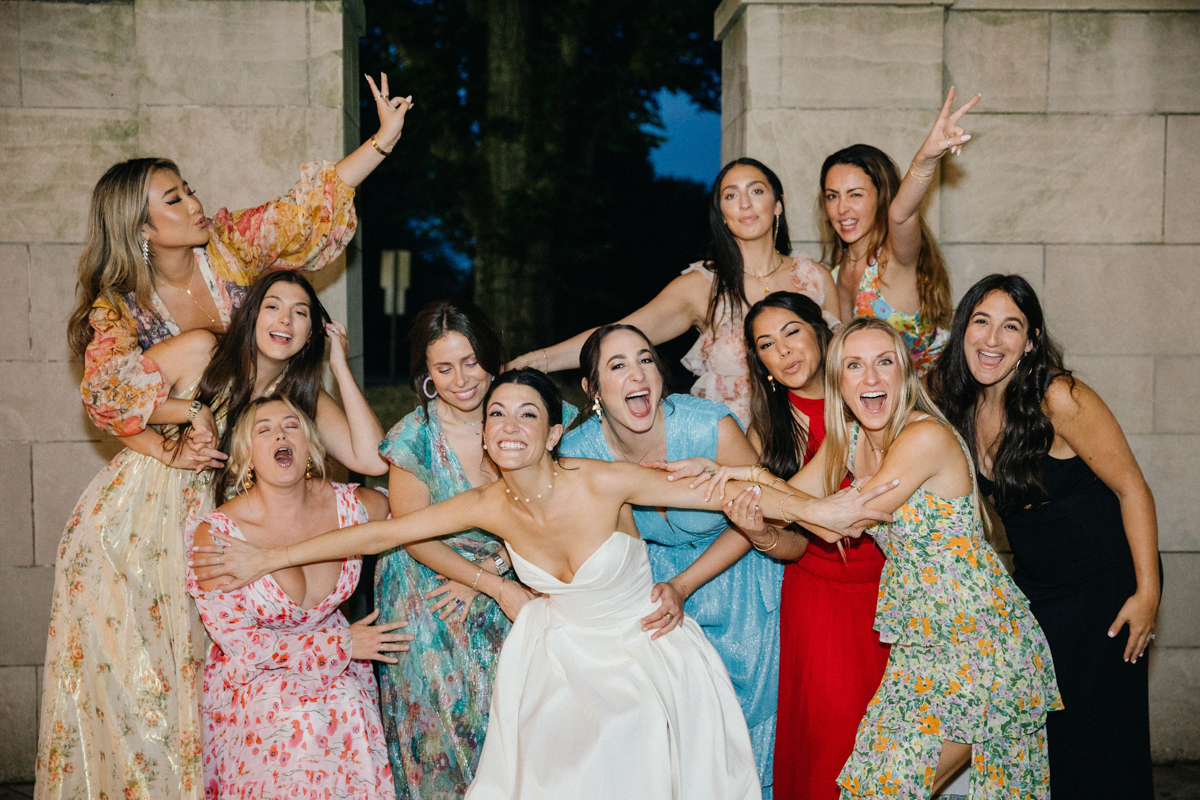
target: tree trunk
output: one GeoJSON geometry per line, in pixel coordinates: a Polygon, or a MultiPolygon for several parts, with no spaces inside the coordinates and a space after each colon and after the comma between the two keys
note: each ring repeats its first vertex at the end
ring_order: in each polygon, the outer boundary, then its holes
{"type": "Polygon", "coordinates": [[[481,198],[476,234],[475,301],[493,316],[512,355],[527,351],[542,338],[549,297],[541,283],[530,232],[522,222],[522,202],[527,193],[529,182],[530,141],[527,132],[530,92],[528,67],[529,0],[486,0],[488,35],[486,119],[483,128],[482,152],[486,169],[486,197],[481,198]]]}

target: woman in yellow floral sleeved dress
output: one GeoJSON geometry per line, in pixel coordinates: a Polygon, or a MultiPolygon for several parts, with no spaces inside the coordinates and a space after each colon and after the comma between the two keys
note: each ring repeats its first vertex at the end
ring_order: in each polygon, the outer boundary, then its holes
{"type": "MultiPolygon", "coordinates": [[[[202,516],[214,507],[210,468],[220,468],[223,457],[215,448],[221,430],[211,408],[191,403],[214,337],[227,331],[250,283],[269,269],[319,269],[339,256],[355,231],[354,188],[380,163],[399,138],[410,99],[388,97],[385,78],[378,89],[371,83],[381,120],[380,133],[337,164],[313,163],[303,166],[300,180],[287,195],[250,210],[220,210],[210,220],[173,163],[164,159],[137,159],[112,166],[94,189],[80,274],[80,303],[68,326],[72,351],[85,362],[81,393],[86,411],[101,429],[122,437],[127,447],[93,480],[70,517],[58,553],[43,688],[36,789],[37,798],[202,798],[197,665],[192,649],[190,602],[185,589],[183,532],[187,518],[202,516]],[[172,449],[171,427],[191,423],[192,433],[172,449]]],[[[309,336],[298,317],[303,313],[316,342],[320,309],[307,299],[272,316],[280,372],[309,336]]],[[[262,339],[259,335],[259,373],[262,378],[262,339]]],[[[255,322],[244,335],[256,335],[255,322]]]]}

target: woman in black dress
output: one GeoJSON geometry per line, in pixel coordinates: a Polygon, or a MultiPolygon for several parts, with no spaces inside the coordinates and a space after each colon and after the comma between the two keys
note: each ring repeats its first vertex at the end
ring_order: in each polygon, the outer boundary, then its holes
{"type": "Polygon", "coordinates": [[[989,496],[1003,521],[1014,557],[1016,582],[1025,594],[1049,642],[1065,709],[1048,715],[1047,728],[1052,796],[1057,800],[1109,797],[1125,800],[1152,800],[1146,648],[1154,637],[1161,585],[1154,500],[1117,420],[1096,393],[1063,367],[1061,352],[1046,332],[1041,306],[1031,286],[1018,275],[989,275],[965,294],[953,319],[950,340],[930,379],[941,408],[972,448],[982,493],[989,496]]]}

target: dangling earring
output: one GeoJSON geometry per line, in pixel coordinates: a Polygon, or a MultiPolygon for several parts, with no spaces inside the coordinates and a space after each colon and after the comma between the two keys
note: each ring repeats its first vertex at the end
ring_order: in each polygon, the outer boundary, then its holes
{"type": "Polygon", "coordinates": [[[426,398],[431,400],[438,397],[438,393],[435,387],[435,391],[431,394],[428,390],[428,384],[432,379],[428,375],[422,385],[422,391],[426,398]]]}
{"type": "Polygon", "coordinates": [[[594,399],[593,403],[592,408],[595,414],[598,419],[603,419],[603,408],[598,394],[594,399]]]}
{"type": "Polygon", "coordinates": [[[773,393],[777,391],[777,385],[774,378],[772,374],[768,374],[768,381],[770,386],[773,393]]]}
{"type": "Polygon", "coordinates": [[[775,247],[777,242],[779,225],[780,221],[780,215],[775,215],[773,225],[772,242],[772,246],[775,247]]]}
{"type": "Polygon", "coordinates": [[[143,238],[141,242],[141,251],[143,260],[146,267],[150,268],[149,251],[149,244],[147,239],[143,238]]]}
{"type": "Polygon", "coordinates": [[[312,478],[315,467],[315,464],[310,456],[307,461],[305,473],[304,477],[307,480],[312,478]]]}
{"type": "Polygon", "coordinates": [[[255,485],[255,475],[253,467],[250,467],[243,481],[243,488],[248,491],[255,485]]]}

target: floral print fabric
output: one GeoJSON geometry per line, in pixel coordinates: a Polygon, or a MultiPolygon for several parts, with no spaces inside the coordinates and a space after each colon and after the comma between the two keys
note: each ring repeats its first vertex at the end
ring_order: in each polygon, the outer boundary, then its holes
{"type": "Polygon", "coordinates": [[[877,317],[883,319],[900,333],[908,349],[918,375],[922,377],[930,370],[945,347],[949,337],[948,330],[939,328],[925,319],[919,311],[915,314],[905,314],[891,307],[883,297],[879,272],[878,253],[869,260],[859,285],[855,301],[855,317],[877,317]]]}
{"type": "MultiPolygon", "coordinates": [[[[269,575],[232,593],[202,592],[190,567],[186,586],[195,599],[205,626],[215,642],[204,666],[203,716],[205,797],[211,800],[222,798],[394,798],[370,662],[352,660],[349,625],[337,606],[352,594],[361,573],[361,559],[346,559],[334,591],[312,609],[304,610],[291,599],[269,575]]],[[[354,495],[355,485],[335,484],[339,529],[367,522],[367,511],[354,495]]],[[[234,521],[215,511],[203,519],[216,531],[244,540],[234,521]]]]}
{"type": "MultiPolygon", "coordinates": [[[[387,746],[398,796],[424,800],[462,797],[473,779],[487,727],[489,705],[498,654],[511,625],[497,604],[484,594],[475,598],[465,623],[456,614],[443,621],[430,611],[425,594],[441,585],[433,571],[416,561],[402,547],[381,554],[377,563],[375,593],[380,622],[409,620],[405,632],[416,635],[406,659],[380,667],[381,696],[387,746]]],[[[456,455],[442,434],[435,404],[429,404],[428,413],[418,408],[394,426],[380,445],[380,452],[390,463],[409,472],[428,486],[433,504],[472,488],[456,455]]],[[[502,552],[501,540],[479,529],[469,529],[441,539],[470,561],[480,562],[502,552]]]]}
{"type": "MultiPolygon", "coordinates": [[[[220,322],[228,329],[231,314],[240,304],[246,289],[266,268],[318,270],[338,257],[353,236],[357,225],[353,200],[355,191],[340,180],[333,163],[315,162],[302,166],[300,179],[287,195],[251,209],[231,212],[222,208],[210,219],[212,234],[207,247],[194,249],[197,266],[219,312],[220,322]]],[[[120,437],[142,432],[155,408],[167,398],[169,390],[153,362],[143,351],[181,332],[157,293],[153,293],[151,309],[140,308],[132,293],[96,298],[90,317],[95,334],[85,353],[81,395],[86,410],[98,427],[120,437]]]]}
{"type": "Polygon", "coordinates": [[[39,800],[108,797],[147,800],[169,797],[196,800],[201,794],[201,750],[197,675],[199,662],[193,652],[191,601],[184,586],[184,523],[211,510],[211,476],[169,467],[153,457],[123,449],[92,481],[69,518],[57,555],[41,707],[36,793],[39,800]]]}
{"type": "MultiPolygon", "coordinates": [[[[975,492],[949,501],[920,487],[895,513],[895,522],[873,527],[875,539],[887,558],[880,584],[875,623],[881,640],[893,644],[882,682],[859,727],[854,751],[838,779],[844,797],[929,797],[943,739],[973,744],[969,798],[1049,799],[1048,763],[1044,736],[1046,712],[1062,708],[1048,644],[1026,601],[985,539],[975,492]]],[[[849,461],[852,465],[860,427],[853,423],[849,461]]]]}
{"type": "MultiPolygon", "coordinates": [[[[718,303],[715,328],[701,330],[699,338],[681,361],[682,365],[698,377],[690,391],[691,395],[723,403],[737,416],[744,429],[750,423],[750,399],[749,372],[742,328],[744,308],[733,314],[722,297],[718,303]]],[[[820,271],[825,268],[804,256],[792,256],[793,265],[788,275],[791,285],[788,289],[813,299],[820,307],[824,302],[824,290],[820,271]]],[[[703,262],[696,262],[681,273],[700,272],[712,281],[716,278],[703,262]]],[[[822,315],[834,331],[840,326],[840,321],[826,311],[822,315]]]]}

